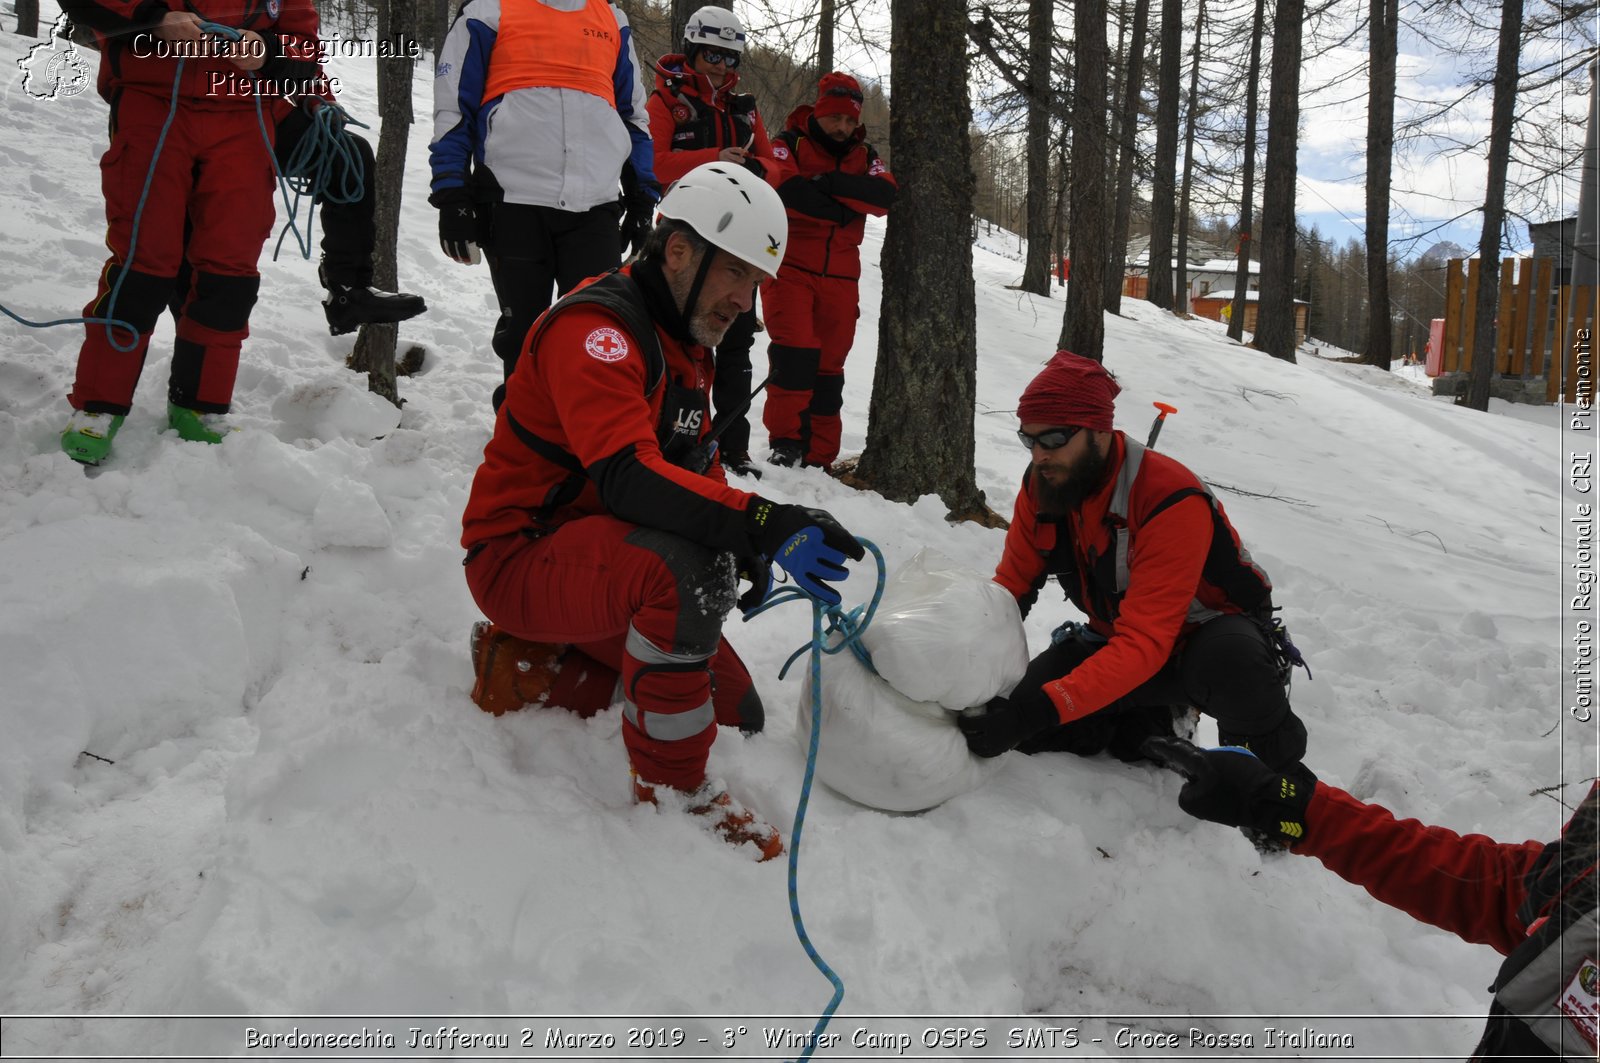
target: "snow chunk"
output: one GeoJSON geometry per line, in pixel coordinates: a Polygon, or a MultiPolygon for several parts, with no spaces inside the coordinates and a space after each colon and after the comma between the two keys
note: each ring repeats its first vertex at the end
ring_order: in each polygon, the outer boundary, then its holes
{"type": "Polygon", "coordinates": [[[371,486],[347,478],[340,478],[323,491],[312,515],[313,536],[320,546],[387,548],[393,543],[393,532],[389,521],[371,486]]]}

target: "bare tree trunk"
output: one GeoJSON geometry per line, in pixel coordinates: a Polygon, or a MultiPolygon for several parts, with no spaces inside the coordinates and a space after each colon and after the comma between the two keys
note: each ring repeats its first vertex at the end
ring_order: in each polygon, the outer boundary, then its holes
{"type": "Polygon", "coordinates": [[[1199,0],[1197,14],[1184,135],[1185,150],[1179,203],[1174,311],[1186,314],[1189,309],[1188,275],[1187,266],[1190,219],[1190,205],[1198,100],[1198,81],[1205,13],[1204,0],[1199,0]]]}
{"type": "Polygon", "coordinates": [[[1256,0],[1252,24],[1251,49],[1247,81],[1246,122],[1243,165],[1243,178],[1237,257],[1235,297],[1231,309],[1227,332],[1228,336],[1238,342],[1242,342],[1249,277],[1248,267],[1252,251],[1253,207],[1261,45],[1265,18],[1265,0],[1256,0]]]}
{"type": "Polygon", "coordinates": [[[1171,265],[1175,202],[1175,174],[1178,137],[1182,0],[1163,0],[1159,67],[1158,74],[1157,137],[1152,179],[1152,216],[1148,255],[1148,301],[1164,310],[1172,307],[1171,265]]]}
{"type": "Polygon", "coordinates": [[[1253,345],[1280,359],[1295,362],[1296,335],[1293,290],[1295,242],[1295,219],[1294,215],[1299,107],[1298,92],[1304,0],[1278,0],[1274,29],[1262,223],[1260,300],[1253,345]]]}
{"type": "Polygon", "coordinates": [[[882,255],[883,292],[877,361],[870,406],[866,446],[856,471],[861,481],[890,499],[908,502],[936,492],[953,514],[974,515],[986,509],[974,475],[974,422],[976,365],[975,298],[970,231],[974,179],[970,163],[970,110],[965,9],[946,0],[894,0],[891,10],[891,81],[898,96],[918,105],[893,107],[890,121],[892,153],[899,182],[914,193],[899,196],[891,210],[882,255]]]}
{"type": "Polygon", "coordinates": [[[29,37],[37,37],[39,21],[39,0],[17,0],[15,7],[17,22],[16,33],[29,37]]]}
{"type": "Polygon", "coordinates": [[[1069,187],[1072,169],[1070,159],[1070,129],[1062,128],[1056,144],[1057,153],[1054,224],[1054,238],[1052,243],[1053,267],[1056,271],[1058,287],[1065,284],[1064,269],[1067,252],[1069,187]]]}
{"type": "Polygon", "coordinates": [[[433,24],[434,38],[430,44],[434,55],[437,59],[449,30],[453,17],[451,0],[433,0],[433,8],[434,20],[433,24]]]}
{"type": "Polygon", "coordinates": [[[1120,314],[1123,276],[1125,272],[1132,200],[1132,184],[1135,166],[1137,121],[1145,67],[1144,52],[1150,0],[1135,0],[1132,35],[1124,65],[1125,79],[1119,134],[1120,141],[1115,198],[1112,215],[1112,237],[1108,262],[1109,272],[1105,286],[1105,309],[1120,314]]]}
{"type": "Polygon", "coordinates": [[[1106,0],[1076,0],[1074,7],[1074,76],[1072,112],[1074,171],[1069,190],[1072,269],[1068,281],[1066,306],[1059,346],[1096,361],[1103,361],[1106,248],[1106,233],[1104,228],[1106,153],[1106,0]]]}
{"type": "MultiPolygon", "coordinates": [[[[397,240],[405,157],[413,118],[412,89],[414,63],[403,43],[405,38],[415,39],[417,0],[380,0],[377,11],[379,40],[395,42],[393,57],[378,59],[378,107],[381,124],[376,158],[378,171],[373,177],[376,190],[376,246],[374,254],[373,285],[383,290],[398,291],[397,240]]],[[[396,383],[395,356],[398,328],[395,324],[363,324],[348,363],[352,369],[369,372],[369,389],[397,406],[401,405],[396,383]]]]}
{"type": "Polygon", "coordinates": [[[1392,358],[1392,316],[1390,304],[1388,246],[1391,171],[1394,134],[1394,97],[1396,93],[1398,0],[1371,0],[1369,26],[1369,90],[1366,199],[1366,264],[1368,304],[1368,338],[1364,362],[1388,371],[1392,358]]]}
{"type": "Polygon", "coordinates": [[[835,0],[820,0],[818,35],[818,64],[819,74],[830,72],[834,69],[834,34],[836,17],[835,8],[835,0]]]}
{"type": "Polygon", "coordinates": [[[1029,82],[1032,93],[1028,101],[1027,134],[1027,211],[1026,224],[1028,244],[1021,289],[1037,295],[1045,295],[1049,292],[1051,247],[1049,238],[1050,230],[1049,187],[1051,82],[1050,69],[1053,35],[1052,12],[1054,0],[1029,0],[1029,82]]]}
{"type": "Polygon", "coordinates": [[[1474,313],[1474,338],[1469,386],[1465,406],[1482,411],[1487,411],[1496,342],[1496,305],[1499,287],[1494,281],[1499,272],[1508,164],[1515,114],[1524,0],[1504,0],[1501,6],[1501,22],[1492,103],[1483,225],[1479,243],[1480,276],[1474,313]]]}

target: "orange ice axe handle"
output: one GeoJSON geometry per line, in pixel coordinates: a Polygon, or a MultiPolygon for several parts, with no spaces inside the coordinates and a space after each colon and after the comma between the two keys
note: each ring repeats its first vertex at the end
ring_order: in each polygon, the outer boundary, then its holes
{"type": "Polygon", "coordinates": [[[1179,410],[1174,406],[1161,402],[1152,403],[1159,411],[1154,421],[1146,444],[1146,448],[1153,448],[1162,428],[1165,418],[1170,414],[1176,414],[1179,410]]]}

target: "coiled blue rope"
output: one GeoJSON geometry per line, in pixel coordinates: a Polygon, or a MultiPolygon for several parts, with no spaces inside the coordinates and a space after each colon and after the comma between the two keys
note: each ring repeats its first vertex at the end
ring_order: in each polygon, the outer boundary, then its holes
{"type": "Polygon", "coordinates": [[[800,910],[797,886],[799,856],[803,826],[815,773],[821,726],[821,655],[838,653],[847,647],[870,669],[870,656],[859,640],[869,626],[884,591],[887,576],[883,555],[873,542],[857,537],[857,541],[874,556],[877,567],[876,587],[870,603],[845,613],[838,606],[826,605],[793,587],[770,593],[764,601],[745,615],[746,620],[777,605],[796,600],[808,600],[812,607],[812,637],[808,646],[803,646],[785,663],[780,679],[799,655],[811,649],[811,723],[804,779],[791,832],[787,879],[790,910],[796,934],[809,959],[834,987],[834,994],[816,1022],[796,1063],[807,1063],[844,996],[844,983],[819,954],[806,932],[800,910]],[[835,632],[842,637],[830,645],[828,639],[835,632]],[[825,631],[823,624],[825,614],[830,622],[825,631]]]}
{"type": "MultiPolygon", "coordinates": [[[[352,118],[336,103],[324,101],[311,116],[312,125],[291,154],[284,168],[280,168],[274,153],[273,161],[288,220],[278,237],[273,256],[276,262],[285,237],[292,229],[303,258],[310,259],[312,250],[310,234],[314,228],[314,218],[318,200],[340,204],[356,203],[363,197],[366,179],[364,160],[346,132],[348,124],[370,129],[366,124],[352,118]],[[300,201],[307,196],[312,200],[306,216],[306,232],[302,233],[296,224],[300,201]],[[295,194],[292,203],[288,195],[291,191],[295,194]]],[[[258,101],[257,110],[264,138],[266,133],[258,101]]]]}

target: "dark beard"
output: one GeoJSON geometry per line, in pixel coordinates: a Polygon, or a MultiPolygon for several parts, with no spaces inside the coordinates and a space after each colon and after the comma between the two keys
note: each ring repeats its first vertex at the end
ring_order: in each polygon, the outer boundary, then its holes
{"type": "Polygon", "coordinates": [[[1067,478],[1059,484],[1054,484],[1035,471],[1034,478],[1036,486],[1039,516],[1058,519],[1079,508],[1085,500],[1098,490],[1104,483],[1109,466],[1109,450],[1104,454],[1091,450],[1072,467],[1067,478]]]}

